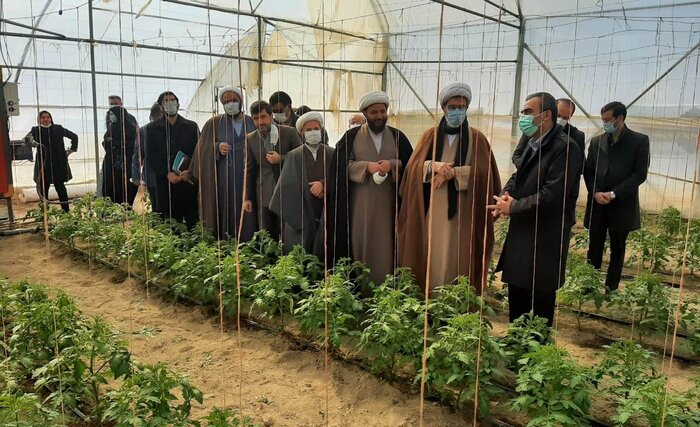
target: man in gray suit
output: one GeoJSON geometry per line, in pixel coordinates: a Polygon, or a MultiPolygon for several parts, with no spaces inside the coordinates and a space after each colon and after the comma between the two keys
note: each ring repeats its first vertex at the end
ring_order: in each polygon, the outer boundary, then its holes
{"type": "MultiPolygon", "coordinates": [[[[244,210],[251,212],[255,206],[257,213],[259,227],[268,231],[272,238],[279,239],[281,230],[281,222],[278,216],[269,209],[273,193],[280,175],[287,153],[301,145],[300,137],[296,129],[288,126],[279,125],[272,123],[272,107],[266,101],[255,101],[250,108],[250,113],[253,118],[257,130],[247,135],[246,178],[247,185],[244,206],[244,210]]],[[[278,194],[279,199],[273,203],[283,204],[284,195],[278,194]]]]}

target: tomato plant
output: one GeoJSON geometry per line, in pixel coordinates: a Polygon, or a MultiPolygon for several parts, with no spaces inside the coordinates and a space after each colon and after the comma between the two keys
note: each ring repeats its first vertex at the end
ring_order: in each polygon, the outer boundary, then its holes
{"type": "Polygon", "coordinates": [[[252,263],[256,269],[261,269],[275,263],[281,254],[281,247],[280,242],[276,241],[270,237],[269,233],[265,229],[255,233],[251,240],[240,245],[240,252],[242,257],[252,263]]]}
{"type": "Polygon", "coordinates": [[[249,286],[254,299],[251,311],[257,307],[263,309],[263,316],[267,316],[285,313],[293,314],[295,302],[299,299],[300,295],[307,292],[309,288],[309,282],[303,274],[303,265],[299,264],[295,256],[290,254],[281,257],[276,263],[259,270],[254,283],[249,286]]]}
{"type": "Polygon", "coordinates": [[[590,395],[592,386],[591,375],[589,370],[580,366],[563,350],[551,345],[547,345],[539,348],[535,351],[524,356],[519,362],[521,366],[517,376],[517,386],[516,391],[520,394],[512,402],[513,409],[521,411],[525,411],[530,418],[528,427],[545,426],[578,426],[587,425],[586,418],[591,404],[590,395]]]}
{"type": "Polygon", "coordinates": [[[397,270],[395,276],[387,278],[382,284],[375,288],[373,297],[367,301],[369,318],[361,323],[365,327],[360,336],[359,348],[366,351],[370,359],[371,368],[375,372],[382,372],[394,377],[396,366],[409,362],[414,363],[414,369],[420,364],[423,348],[423,334],[424,317],[423,303],[415,295],[417,286],[410,271],[404,268],[397,270]]]}
{"type": "Polygon", "coordinates": [[[437,295],[431,302],[429,306],[429,319],[435,328],[439,328],[447,324],[452,317],[471,312],[478,311],[483,306],[485,314],[489,316],[494,314],[493,309],[483,303],[482,299],[478,296],[474,288],[470,283],[468,278],[464,276],[460,276],[456,278],[454,283],[441,286],[436,291],[437,295]]]}
{"type": "Polygon", "coordinates": [[[214,408],[207,416],[201,419],[205,424],[203,426],[210,427],[260,427],[260,425],[254,423],[250,417],[240,415],[237,411],[230,409],[224,409],[214,408]]]}
{"type": "Polygon", "coordinates": [[[111,403],[104,413],[101,420],[114,422],[118,425],[143,426],[147,427],[164,426],[185,426],[196,425],[195,421],[189,420],[189,416],[193,402],[203,403],[202,393],[189,382],[187,378],[170,371],[164,364],[148,365],[136,364],[132,375],[124,381],[120,388],[107,393],[111,403]]]}
{"type": "Polygon", "coordinates": [[[457,390],[455,401],[455,406],[464,401],[475,402],[481,417],[489,416],[489,401],[502,393],[502,389],[496,386],[493,380],[507,362],[504,351],[492,337],[490,333],[490,323],[480,317],[479,313],[457,315],[450,318],[445,326],[441,327],[434,341],[428,348],[426,382],[443,390],[451,387],[457,390]]]}
{"type": "Polygon", "coordinates": [[[206,280],[214,275],[217,271],[219,263],[219,258],[217,252],[217,248],[206,243],[202,242],[195,245],[180,259],[173,264],[170,269],[173,275],[173,280],[172,291],[176,297],[181,297],[185,296],[193,298],[202,303],[209,304],[218,302],[219,289],[218,285],[206,280]]]}
{"type": "Polygon", "coordinates": [[[655,355],[634,342],[626,340],[603,347],[605,348],[603,361],[595,367],[597,382],[606,379],[605,390],[620,400],[629,397],[630,391],[648,383],[657,376],[655,367],[656,363],[655,355]]]}
{"type": "Polygon", "coordinates": [[[700,426],[700,390],[696,387],[684,393],[667,392],[667,386],[668,378],[664,376],[655,379],[631,389],[626,393],[626,397],[620,399],[616,414],[610,419],[618,426],[626,426],[633,417],[641,417],[652,427],[695,427],[700,426]]]}
{"type": "Polygon", "coordinates": [[[638,337],[641,342],[644,332],[665,330],[668,324],[672,319],[672,308],[669,299],[669,293],[668,288],[662,285],[659,277],[650,273],[643,272],[632,281],[627,283],[623,289],[611,294],[609,305],[618,307],[622,312],[630,313],[633,321],[639,325],[638,332],[638,337]]]}
{"type": "Polygon", "coordinates": [[[643,268],[647,268],[653,271],[658,271],[669,262],[672,242],[671,238],[664,234],[658,234],[647,228],[642,228],[629,234],[629,241],[632,251],[629,261],[633,263],[639,263],[643,268]]]}
{"type": "Polygon", "coordinates": [[[581,330],[581,325],[580,320],[582,312],[582,306],[587,302],[592,301],[595,305],[596,309],[600,309],[606,297],[606,289],[601,279],[601,273],[583,259],[579,257],[570,257],[567,267],[564,286],[559,289],[557,296],[561,303],[576,308],[576,317],[578,329],[581,330]]]}
{"type": "Polygon", "coordinates": [[[683,221],[680,210],[672,206],[668,206],[662,210],[658,218],[658,223],[662,231],[669,237],[674,238],[682,231],[683,221]]]}
{"type": "MultiPolygon", "coordinates": [[[[308,334],[316,331],[327,324],[329,345],[332,349],[340,346],[342,337],[358,334],[359,318],[363,308],[362,303],[353,291],[354,285],[349,276],[355,268],[342,268],[328,276],[326,283],[320,282],[314,287],[310,289],[307,297],[298,302],[298,307],[294,312],[300,319],[302,333],[308,334]],[[326,307],[327,309],[327,323],[326,320],[326,307]]],[[[325,341],[325,333],[320,333],[317,339],[325,341]]]]}
{"type": "Polygon", "coordinates": [[[502,347],[504,348],[509,359],[509,367],[517,371],[518,365],[518,361],[527,354],[534,352],[542,346],[553,344],[551,334],[551,330],[547,324],[547,320],[536,315],[532,312],[524,314],[508,325],[507,335],[501,342],[502,347]]]}

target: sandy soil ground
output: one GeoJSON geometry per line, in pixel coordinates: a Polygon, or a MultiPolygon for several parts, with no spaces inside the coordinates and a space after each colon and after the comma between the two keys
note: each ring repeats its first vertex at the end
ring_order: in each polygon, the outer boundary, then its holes
{"type": "MultiPolygon", "coordinates": [[[[100,315],[123,333],[136,359],[145,362],[166,362],[177,371],[186,374],[205,394],[205,405],[194,408],[194,416],[200,416],[213,407],[242,407],[244,413],[267,425],[296,427],[325,425],[326,416],[331,426],[416,426],[419,418],[419,396],[407,394],[357,367],[334,361],[329,364],[326,378],[322,354],[314,351],[301,351],[282,337],[258,330],[242,328],[242,363],[240,355],[235,327],[225,326],[223,332],[216,317],[197,308],[164,302],[156,296],[146,297],[146,291],[133,280],[117,278],[113,271],[100,268],[89,269],[88,264],[52,243],[48,250],[45,242],[36,234],[0,238],[0,274],[13,280],[26,279],[60,289],[75,297],[80,308],[89,316],[100,315]]],[[[467,414],[453,413],[450,409],[432,402],[425,402],[425,423],[429,426],[445,426],[468,425],[467,414]]]]}

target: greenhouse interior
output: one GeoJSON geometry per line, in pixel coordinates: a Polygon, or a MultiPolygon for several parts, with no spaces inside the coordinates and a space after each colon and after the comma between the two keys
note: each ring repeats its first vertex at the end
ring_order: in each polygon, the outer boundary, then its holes
{"type": "Polygon", "coordinates": [[[3,332],[0,378],[0,424],[19,426],[700,426],[700,27],[700,1],[620,0],[0,0],[0,135],[0,320],[3,332]]]}

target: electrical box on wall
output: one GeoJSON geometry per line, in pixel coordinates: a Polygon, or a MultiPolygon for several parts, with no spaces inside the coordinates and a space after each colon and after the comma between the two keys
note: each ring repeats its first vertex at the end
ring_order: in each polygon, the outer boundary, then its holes
{"type": "Polygon", "coordinates": [[[19,105],[18,84],[13,82],[6,82],[3,87],[3,92],[5,101],[5,105],[7,116],[19,116],[20,112],[19,105]]]}

